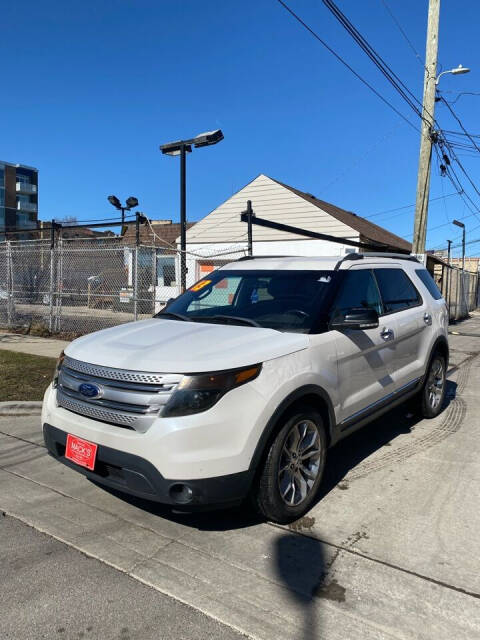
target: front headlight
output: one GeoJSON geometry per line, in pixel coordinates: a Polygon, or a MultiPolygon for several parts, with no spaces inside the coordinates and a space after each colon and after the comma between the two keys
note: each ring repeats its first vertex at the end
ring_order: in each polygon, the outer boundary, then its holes
{"type": "Polygon", "coordinates": [[[59,373],[65,357],[65,356],[63,349],[57,361],[54,373],[52,384],[53,388],[57,388],[58,384],[58,381],[59,373]]]}
{"type": "Polygon", "coordinates": [[[160,414],[163,417],[170,417],[190,415],[208,410],[224,395],[229,391],[256,378],[261,370],[261,364],[256,364],[248,367],[215,373],[210,373],[184,376],[160,414]]]}

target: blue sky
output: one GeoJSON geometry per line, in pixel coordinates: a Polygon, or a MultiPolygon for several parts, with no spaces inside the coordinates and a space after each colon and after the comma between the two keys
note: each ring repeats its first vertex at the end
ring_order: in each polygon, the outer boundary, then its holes
{"type": "MultiPolygon", "coordinates": [[[[135,194],[148,217],[178,219],[178,160],[162,156],[157,148],[161,143],[220,127],[226,139],[216,147],[199,149],[188,157],[188,219],[198,220],[261,172],[364,216],[411,204],[415,199],[419,135],[387,107],[342,66],[273,0],[87,0],[72,2],[24,0],[20,3],[3,3],[2,18],[3,97],[0,103],[1,159],[36,166],[40,171],[40,218],[75,216],[80,220],[115,216],[105,197],[113,192],[122,199],[135,194]]],[[[440,86],[446,99],[454,100],[461,91],[480,91],[478,31],[480,5],[472,0],[459,4],[453,0],[442,0],[439,59],[444,70],[462,64],[473,68],[467,76],[443,76],[440,86]]],[[[421,97],[424,69],[379,0],[338,0],[338,5],[416,95],[421,97]]],[[[289,0],[288,4],[416,126],[416,117],[318,0],[289,0]]],[[[458,238],[458,230],[448,222],[470,214],[459,196],[430,203],[429,228],[427,245],[444,246],[446,238],[458,238]]],[[[427,0],[388,0],[389,6],[423,59],[425,44],[427,0]]],[[[413,207],[371,218],[404,237],[413,231],[413,207]]],[[[453,105],[469,132],[480,133],[477,113],[480,96],[464,95],[453,105]]],[[[452,185],[433,168],[431,198],[452,193],[452,185]]],[[[460,158],[474,181],[479,181],[480,154],[460,158]]],[[[437,116],[442,128],[459,130],[443,104],[437,104],[437,116]]],[[[468,238],[480,237],[480,215],[466,217],[468,238]]],[[[480,208],[480,199],[469,187],[469,193],[480,208]]],[[[469,248],[468,254],[480,251],[480,243],[469,248]]]]}

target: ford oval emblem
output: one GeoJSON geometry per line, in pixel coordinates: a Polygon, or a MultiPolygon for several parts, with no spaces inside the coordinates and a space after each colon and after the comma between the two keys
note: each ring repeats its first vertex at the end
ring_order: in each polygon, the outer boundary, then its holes
{"type": "Polygon", "coordinates": [[[82,383],[79,387],[79,392],[84,396],[88,398],[92,398],[93,399],[101,397],[103,390],[97,385],[89,383],[82,383]]]}

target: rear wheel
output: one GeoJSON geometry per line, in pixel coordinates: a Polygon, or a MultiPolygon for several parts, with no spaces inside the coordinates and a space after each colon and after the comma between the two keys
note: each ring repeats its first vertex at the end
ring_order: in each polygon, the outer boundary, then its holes
{"type": "Polygon", "coordinates": [[[326,436],[321,416],[315,409],[306,407],[304,409],[295,411],[287,417],[271,443],[254,491],[254,502],[257,509],[268,520],[279,523],[287,523],[299,518],[307,512],[315,499],[324,470],[326,454],[326,436]]]}
{"type": "Polygon", "coordinates": [[[446,360],[441,354],[437,353],[432,358],[419,399],[420,411],[423,418],[434,418],[441,412],[444,402],[446,387],[446,360]]]}

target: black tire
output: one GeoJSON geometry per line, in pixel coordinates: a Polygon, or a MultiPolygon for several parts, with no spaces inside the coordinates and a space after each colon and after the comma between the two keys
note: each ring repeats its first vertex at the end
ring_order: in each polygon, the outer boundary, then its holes
{"type": "Polygon", "coordinates": [[[257,511],[268,520],[282,524],[294,521],[308,512],[317,495],[325,467],[327,440],[321,415],[312,407],[307,406],[292,411],[282,421],[271,442],[262,463],[252,492],[253,504],[257,511]],[[294,458],[296,426],[299,430],[298,434],[302,436],[297,444],[297,454],[294,458]],[[286,489],[289,479],[294,488],[286,489]],[[282,498],[282,490],[287,494],[282,498]],[[314,474],[314,479],[307,474],[314,474]],[[305,496],[302,500],[302,491],[305,496]]]}
{"type": "Polygon", "coordinates": [[[432,357],[426,375],[424,384],[418,398],[418,407],[421,417],[430,419],[437,417],[442,410],[444,404],[446,388],[446,361],[443,355],[437,352],[432,357]]]}

